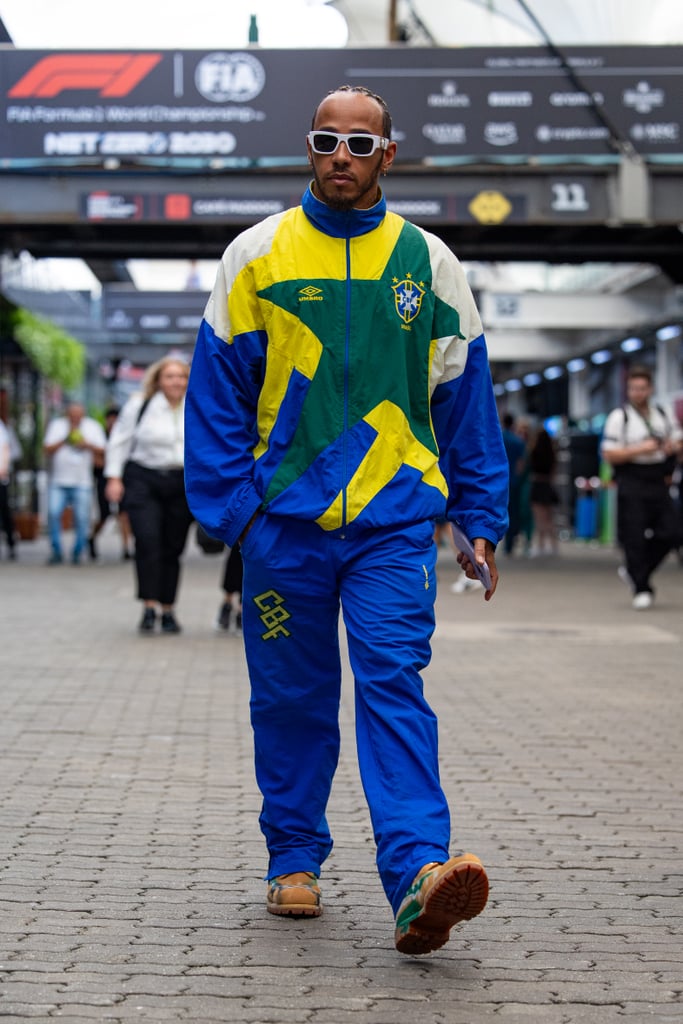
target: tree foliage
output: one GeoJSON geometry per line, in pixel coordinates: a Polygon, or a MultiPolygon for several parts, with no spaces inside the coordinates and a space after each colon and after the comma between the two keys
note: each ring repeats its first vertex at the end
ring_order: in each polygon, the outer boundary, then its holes
{"type": "Polygon", "coordinates": [[[11,316],[13,322],[14,336],[17,342],[41,374],[48,379],[58,384],[65,390],[72,390],[81,385],[85,374],[86,362],[85,347],[55,324],[30,312],[24,308],[20,307],[14,310],[11,316]]]}

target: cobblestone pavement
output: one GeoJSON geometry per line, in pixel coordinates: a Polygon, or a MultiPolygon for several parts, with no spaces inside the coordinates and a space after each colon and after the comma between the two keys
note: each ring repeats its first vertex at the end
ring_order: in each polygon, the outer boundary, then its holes
{"type": "Polygon", "coordinates": [[[449,551],[440,552],[438,622],[425,688],[440,717],[443,779],[453,809],[455,845],[478,853],[490,872],[491,899],[482,916],[455,930],[449,945],[426,958],[403,957],[393,949],[393,920],[376,875],[372,837],[355,763],[351,685],[346,675],[342,712],[343,750],[329,813],[337,844],[323,875],[325,913],[307,921],[279,919],[264,911],[264,851],[257,823],[259,800],[253,777],[245,663],[240,638],[213,631],[223,560],[189,550],[178,609],[184,632],[180,637],[138,637],[131,564],[119,562],[117,537],[109,533],[100,563],[47,568],[45,540],[22,545],[18,563],[0,563],[0,915],[0,1017],[7,1021],[228,1023],[235,1024],[389,1024],[476,1024],[487,1021],[551,1024],[670,1022],[683,1020],[681,916],[683,571],[674,558],[659,572],[656,607],[637,614],[616,574],[617,552],[565,544],[559,559],[504,559],[500,591],[488,606],[479,593],[454,594],[455,564],[449,551]]]}

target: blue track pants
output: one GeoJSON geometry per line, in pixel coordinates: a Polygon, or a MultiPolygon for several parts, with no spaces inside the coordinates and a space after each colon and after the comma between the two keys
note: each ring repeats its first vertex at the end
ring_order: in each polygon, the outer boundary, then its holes
{"type": "Polygon", "coordinates": [[[436,717],[424,698],[420,672],[429,662],[434,619],[436,550],[429,521],[408,527],[366,531],[346,539],[324,532],[316,524],[263,515],[257,517],[242,546],[244,565],[243,628],[251,686],[251,719],[254,733],[256,777],[263,799],[260,823],[269,851],[268,877],[304,870],[318,874],[333,845],[325,813],[339,754],[339,710],[341,675],[339,640],[339,608],[343,613],[355,686],[356,737],[360,772],[374,830],[379,874],[394,913],[418,870],[426,863],[449,858],[450,814],[439,780],[436,717]]]}

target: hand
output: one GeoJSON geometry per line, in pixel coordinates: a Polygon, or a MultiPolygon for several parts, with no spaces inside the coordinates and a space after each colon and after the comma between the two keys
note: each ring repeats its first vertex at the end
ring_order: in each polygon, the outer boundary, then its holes
{"type": "Polygon", "coordinates": [[[112,477],[107,480],[105,488],[105,496],[108,502],[112,504],[120,504],[124,493],[124,487],[122,479],[112,477]]]}
{"type": "MultiPolygon", "coordinates": [[[[491,587],[485,591],[485,600],[489,601],[493,596],[497,587],[499,576],[495,560],[495,547],[490,541],[483,538],[474,538],[472,542],[476,560],[480,565],[486,563],[489,568],[491,580],[491,587]]],[[[457,560],[469,579],[478,579],[477,575],[471,562],[464,553],[458,552],[457,560]]]]}

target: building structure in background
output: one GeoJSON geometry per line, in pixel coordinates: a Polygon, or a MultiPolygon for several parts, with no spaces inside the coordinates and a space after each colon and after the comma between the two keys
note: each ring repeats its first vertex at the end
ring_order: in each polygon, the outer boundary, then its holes
{"type": "MultiPolygon", "coordinates": [[[[281,82],[307,95],[304,72],[321,58],[336,84],[348,73],[366,76],[388,91],[407,165],[385,182],[390,205],[445,237],[465,263],[485,321],[500,408],[531,416],[573,437],[595,437],[605,411],[621,399],[625,367],[634,357],[654,368],[660,394],[674,398],[681,388],[683,297],[681,246],[683,147],[679,108],[683,7],[655,0],[646,9],[630,0],[546,1],[410,0],[340,0],[333,4],[286,4],[289,22],[295,7],[334,9],[347,28],[343,49],[334,51],[331,31],[318,43],[300,33],[294,45],[308,47],[306,58],[267,49],[287,45],[287,33],[278,20],[285,5],[265,2],[231,4],[230,22],[217,31],[200,0],[191,26],[181,5],[167,4],[163,19],[129,18],[124,0],[100,38],[89,7],[76,19],[76,2],[26,18],[23,5],[4,0],[0,14],[17,45],[44,57],[103,47],[128,48],[135,61],[152,48],[160,71],[168,64],[175,95],[157,97],[156,107],[186,106],[185,93],[199,81],[212,83],[202,106],[233,110],[234,120],[217,127],[141,125],[107,122],[107,138],[117,152],[87,153],[96,143],[86,121],[71,128],[59,117],[42,125],[34,110],[96,108],[91,95],[64,92],[51,76],[22,88],[54,95],[12,96],[11,144],[30,136],[54,165],[42,171],[30,162],[11,170],[3,159],[0,174],[20,209],[0,221],[1,291],[54,319],[87,343],[89,354],[88,396],[94,405],[125,397],[148,361],[170,349],[191,354],[197,314],[229,233],[297,200],[307,177],[292,155],[300,152],[296,125],[283,121],[281,137],[292,149],[268,152],[278,133],[255,121],[254,136],[267,141],[263,167],[243,166],[219,148],[248,130],[246,111],[268,113],[263,90],[257,99],[220,95],[216,88],[247,67],[275,77],[274,101],[281,112],[281,82]],[[374,51],[401,55],[393,79],[376,74],[374,51]],[[177,155],[172,165],[160,159],[173,131],[177,155]],[[202,52],[196,68],[183,57],[191,46],[202,52]],[[636,50],[665,43],[634,64],[636,50]],[[60,271],[79,265],[79,285],[60,271]],[[122,151],[124,135],[138,155],[122,151]],[[199,288],[185,289],[190,272],[199,288]],[[600,63],[602,49],[617,56],[600,63]]],[[[122,118],[128,101],[120,95],[115,102],[122,118]]],[[[21,74],[5,85],[16,92],[21,74]]]]}

